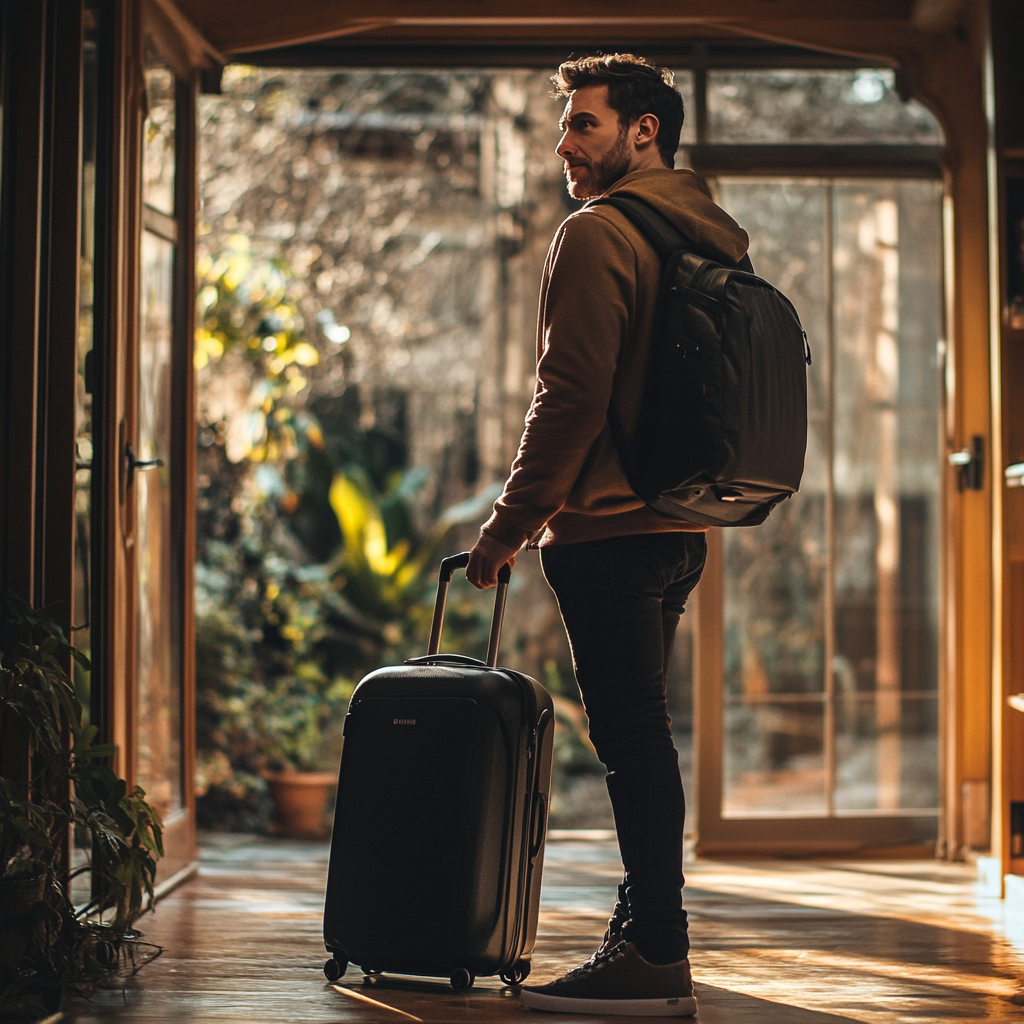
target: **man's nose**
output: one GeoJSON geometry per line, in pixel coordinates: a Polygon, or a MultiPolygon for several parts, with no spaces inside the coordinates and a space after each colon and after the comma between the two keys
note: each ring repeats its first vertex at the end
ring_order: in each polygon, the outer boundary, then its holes
{"type": "Polygon", "coordinates": [[[562,159],[566,159],[568,155],[572,152],[568,139],[568,131],[565,131],[561,137],[555,149],[556,154],[562,159]]]}

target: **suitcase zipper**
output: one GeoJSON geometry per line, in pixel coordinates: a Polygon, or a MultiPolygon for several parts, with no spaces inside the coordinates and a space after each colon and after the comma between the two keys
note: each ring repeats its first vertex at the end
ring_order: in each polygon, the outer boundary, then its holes
{"type": "Polygon", "coordinates": [[[531,896],[531,876],[536,857],[539,852],[540,841],[534,851],[534,818],[537,807],[536,796],[540,781],[540,758],[535,756],[541,727],[550,713],[545,709],[538,718],[537,713],[536,695],[532,685],[517,673],[512,673],[520,684],[526,696],[530,720],[535,722],[530,731],[527,744],[526,789],[524,796],[530,795],[530,799],[524,799],[522,830],[520,842],[519,875],[516,897],[515,921],[510,948],[511,956],[502,969],[512,968],[520,957],[531,896]]]}

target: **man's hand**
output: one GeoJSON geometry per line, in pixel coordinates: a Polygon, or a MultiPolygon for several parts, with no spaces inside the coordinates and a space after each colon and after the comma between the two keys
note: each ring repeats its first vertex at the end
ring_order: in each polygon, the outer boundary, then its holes
{"type": "Polygon", "coordinates": [[[509,547],[486,534],[481,534],[475,546],[472,550],[466,572],[467,580],[479,590],[497,586],[497,573],[504,564],[508,563],[511,569],[514,565],[518,548],[509,547]]]}

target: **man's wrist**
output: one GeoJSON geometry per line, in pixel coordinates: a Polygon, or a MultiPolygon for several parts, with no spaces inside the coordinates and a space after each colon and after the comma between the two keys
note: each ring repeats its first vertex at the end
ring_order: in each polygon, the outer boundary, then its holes
{"type": "Polygon", "coordinates": [[[481,529],[481,534],[515,550],[519,549],[530,536],[530,532],[514,525],[495,511],[481,529]]]}

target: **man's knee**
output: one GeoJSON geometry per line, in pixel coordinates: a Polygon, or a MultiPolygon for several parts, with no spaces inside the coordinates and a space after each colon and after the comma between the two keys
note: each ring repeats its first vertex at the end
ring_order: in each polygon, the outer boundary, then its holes
{"type": "Polygon", "coordinates": [[[677,756],[667,715],[646,717],[634,714],[623,714],[602,723],[591,718],[590,736],[598,757],[610,772],[617,770],[617,766],[624,766],[637,760],[648,761],[669,757],[675,760],[677,756]]]}

